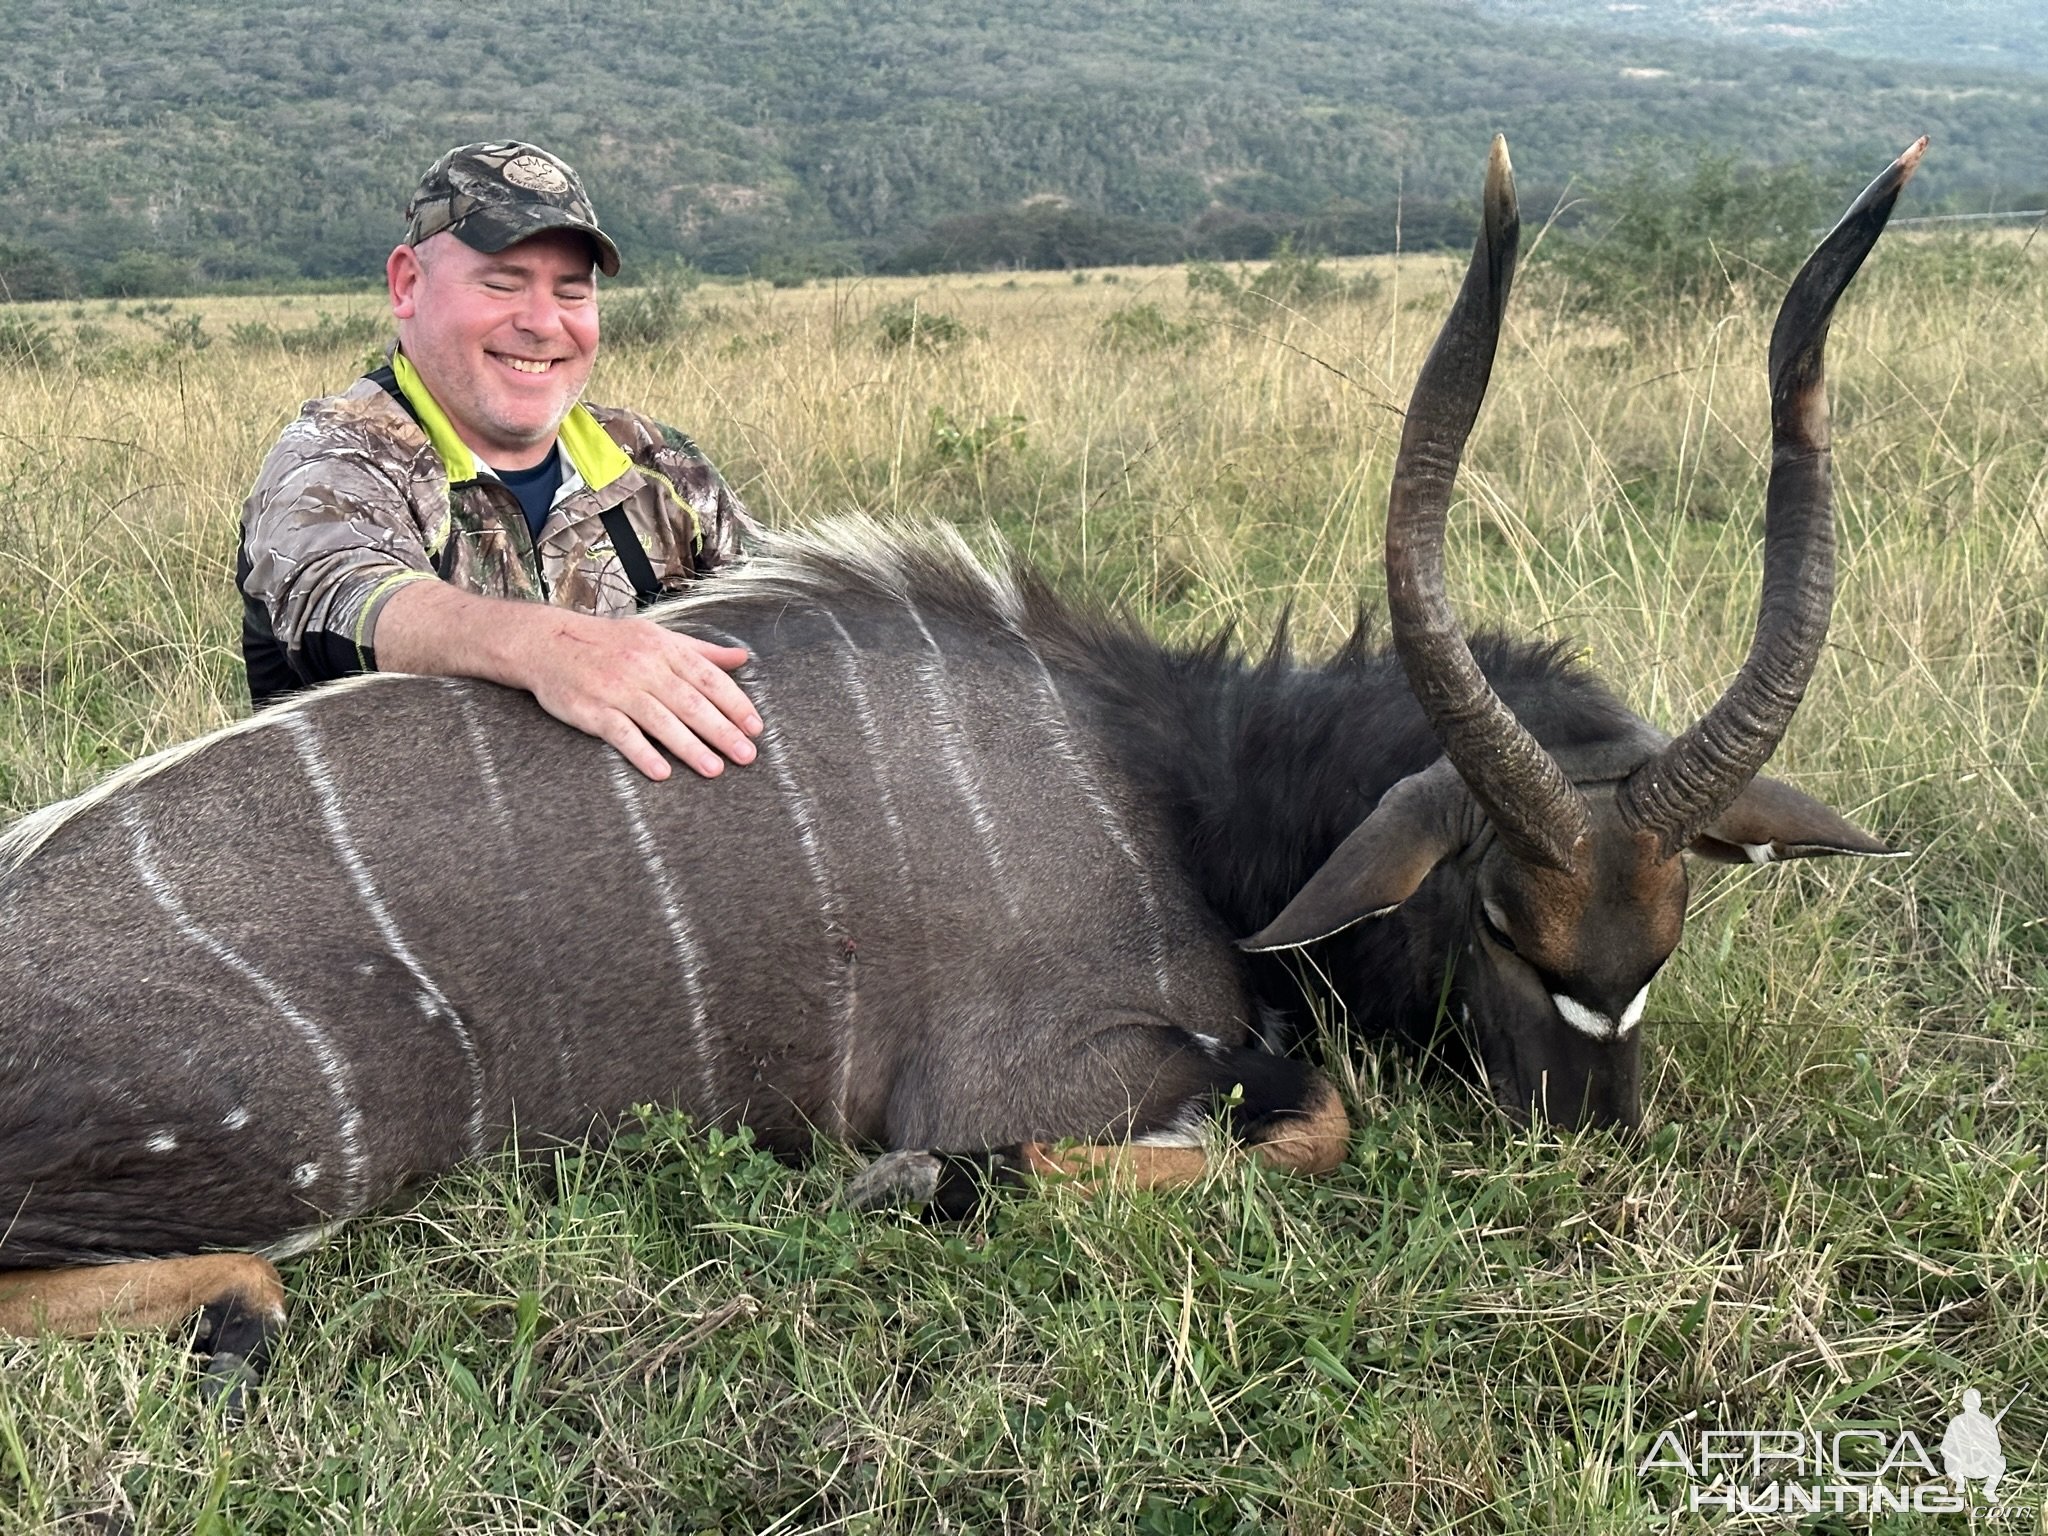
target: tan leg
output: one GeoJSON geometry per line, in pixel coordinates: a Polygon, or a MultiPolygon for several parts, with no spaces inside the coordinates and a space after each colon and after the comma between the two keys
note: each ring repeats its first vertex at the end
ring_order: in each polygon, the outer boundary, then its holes
{"type": "MultiPolygon", "coordinates": [[[[1104,1174],[1112,1181],[1126,1181],[1139,1188],[1175,1188],[1199,1181],[1208,1168],[1202,1149],[1132,1143],[1057,1148],[1041,1143],[1025,1143],[1019,1150],[1020,1159],[1029,1172],[1081,1177],[1088,1182],[1104,1174]]],[[[1313,1093],[1301,1112],[1267,1121],[1253,1132],[1248,1149],[1264,1163],[1291,1173],[1320,1174],[1340,1165],[1348,1148],[1348,1117],[1334,1088],[1319,1076],[1312,1077],[1313,1093]]]]}
{"type": "Polygon", "coordinates": [[[267,1260],[247,1253],[225,1253],[90,1266],[0,1272],[0,1333],[31,1337],[42,1330],[83,1337],[105,1329],[173,1329],[199,1317],[193,1348],[206,1362],[200,1387],[203,1398],[219,1403],[231,1420],[239,1423],[249,1389],[262,1377],[272,1340],[285,1317],[283,1286],[275,1269],[267,1260]]]}
{"type": "Polygon", "coordinates": [[[266,1260],[252,1254],[224,1253],[100,1265],[0,1272],[0,1333],[29,1337],[44,1330],[72,1336],[88,1336],[104,1329],[173,1328],[210,1306],[233,1306],[276,1327],[284,1320],[284,1291],[276,1269],[266,1260]]]}
{"type": "Polygon", "coordinates": [[[1342,1163],[1348,1151],[1349,1132],[1348,1117],[1334,1088],[1318,1074],[1312,1077],[1313,1093],[1299,1115],[1272,1120],[1253,1133],[1249,1149],[1267,1164],[1293,1173],[1314,1175],[1330,1171],[1342,1163]]]}

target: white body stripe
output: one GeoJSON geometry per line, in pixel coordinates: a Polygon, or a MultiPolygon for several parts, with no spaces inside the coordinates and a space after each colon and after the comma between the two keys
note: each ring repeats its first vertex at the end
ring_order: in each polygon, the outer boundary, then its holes
{"type": "Polygon", "coordinates": [[[1038,672],[1037,692],[1044,706],[1043,719],[1054,752],[1066,766],[1107,836],[1131,868],[1145,916],[1147,951],[1161,1001],[1171,1006],[1171,981],[1167,958],[1164,920],[1147,867],[1081,751],[1072,742],[1072,721],[1053,676],[1039,652],[1022,633],[1013,627],[1011,632],[1025,648],[1038,672]]]}
{"type": "Polygon", "coordinates": [[[719,1109],[714,1069],[715,1058],[703,985],[701,956],[693,932],[681,908],[670,875],[641,810],[638,797],[641,780],[638,770],[613,753],[608,766],[615,792],[625,810],[630,835],[654,885],[675,959],[684,979],[692,1047],[698,1063],[703,1095],[702,1110],[707,1117],[719,1109]]]}
{"type": "MultiPolygon", "coordinates": [[[[499,766],[477,705],[474,680],[459,676],[436,679],[453,698],[477,765],[478,774],[498,832],[511,856],[519,859],[525,851],[516,815],[506,794],[499,766]]],[[[559,1092],[571,1103],[576,1102],[575,1073],[563,1012],[549,1009],[547,1019],[538,1022],[552,1034],[559,1092]]],[[[530,920],[534,920],[531,888],[521,885],[516,894],[530,920]]]]}
{"type": "MultiPolygon", "coordinates": [[[[758,739],[761,758],[770,765],[780,799],[794,827],[826,937],[836,1063],[833,1107],[842,1135],[850,1124],[847,1103],[855,1045],[855,1015],[858,1004],[857,980],[842,944],[848,936],[831,879],[827,855],[812,802],[796,778],[791,760],[775,720],[766,682],[757,666],[750,666],[744,685],[764,724],[758,739]]],[[[722,643],[746,649],[744,642],[721,631],[706,630],[722,643]]]]}
{"type": "Polygon", "coordinates": [[[321,754],[317,730],[302,713],[286,719],[301,761],[316,792],[330,840],[357,894],[391,955],[404,967],[419,989],[422,1012],[431,1019],[447,1023],[464,1058],[471,1082],[471,1106],[467,1129],[468,1150],[473,1157],[484,1152],[485,1077],[476,1044],[462,1018],[407,945],[399,931],[351,837],[336,787],[321,754]]]}
{"type": "Polygon", "coordinates": [[[1014,925],[1022,919],[1005,867],[1005,862],[995,821],[979,792],[978,775],[970,759],[971,750],[953,716],[954,707],[944,656],[914,602],[905,594],[903,601],[927,647],[928,657],[915,664],[921,693],[925,698],[942,758],[958,795],[967,808],[991,872],[994,886],[1004,901],[1008,917],[1014,925]]]}
{"type": "MultiPolygon", "coordinates": [[[[367,1163],[362,1137],[362,1116],[355,1101],[351,1070],[324,1029],[292,1003],[277,985],[216,936],[199,926],[191,917],[155,862],[148,834],[131,807],[124,807],[123,821],[130,835],[133,862],[146,890],[184,936],[251,985],[306,1045],[327,1087],[336,1112],[338,1142],[346,1170],[337,1213],[346,1216],[359,1212],[365,1204],[367,1163]]],[[[230,1111],[226,1121],[247,1120],[247,1110],[230,1111]]]]}
{"type": "MultiPolygon", "coordinates": [[[[889,760],[883,735],[874,714],[862,670],[864,656],[835,614],[821,607],[814,610],[829,622],[842,646],[841,670],[877,787],[877,798],[895,858],[901,895],[907,910],[914,910],[919,897],[919,887],[911,865],[908,842],[889,787],[889,760]]],[[[843,1131],[851,1128],[848,1107],[855,1049],[852,1008],[848,1007],[847,1026],[841,1040],[834,1099],[843,1131]]],[[[858,989],[851,960],[848,966],[848,989],[858,989]]]]}
{"type": "Polygon", "coordinates": [[[489,738],[483,728],[469,679],[444,677],[440,681],[453,696],[472,750],[477,760],[480,777],[500,831],[510,840],[516,830],[489,738]]]}
{"type": "Polygon", "coordinates": [[[133,761],[73,798],[56,802],[25,815],[0,834],[0,878],[23,864],[66,824],[122,790],[145,781],[196,756],[220,741],[294,721],[302,711],[344,692],[402,682],[404,674],[366,673],[302,694],[202,736],[133,761]]]}

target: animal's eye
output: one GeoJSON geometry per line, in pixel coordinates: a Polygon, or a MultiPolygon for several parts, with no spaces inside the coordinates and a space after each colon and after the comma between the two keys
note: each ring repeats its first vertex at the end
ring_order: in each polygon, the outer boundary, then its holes
{"type": "Polygon", "coordinates": [[[1494,903],[1487,901],[1481,904],[1481,919],[1487,933],[1494,943],[1512,953],[1519,953],[1516,944],[1505,930],[1504,915],[1494,903]]]}

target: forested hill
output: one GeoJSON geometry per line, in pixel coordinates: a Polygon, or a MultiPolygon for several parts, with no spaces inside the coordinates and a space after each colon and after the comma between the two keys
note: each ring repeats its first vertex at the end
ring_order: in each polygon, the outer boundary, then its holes
{"type": "Polygon", "coordinates": [[[2048,74],[2048,10],[2037,0],[1788,0],[1532,0],[1478,0],[1483,10],[1506,17],[1595,26],[1638,34],[1683,34],[1717,42],[1738,41],[1775,47],[1814,48],[1871,58],[1980,69],[1999,68],[2048,74]]]}
{"type": "Polygon", "coordinates": [[[673,254],[722,271],[1031,259],[1174,259],[1194,242],[1220,255],[1247,254],[1291,228],[1343,250],[1391,241],[1398,197],[1408,244],[1461,234],[1488,134],[1508,130],[1531,207],[1644,138],[1712,143],[1745,156],[1870,169],[1922,130],[1936,138],[1922,197],[2022,200],[2043,190],[2048,98],[2041,80],[1545,25],[1438,0],[1043,0],[1026,10],[983,0],[614,0],[600,7],[521,0],[6,0],[0,21],[0,272],[26,273],[24,248],[56,258],[50,272],[89,289],[180,278],[262,281],[369,273],[380,264],[417,171],[449,143],[512,135],[544,142],[578,163],[632,260],[673,254]]]}

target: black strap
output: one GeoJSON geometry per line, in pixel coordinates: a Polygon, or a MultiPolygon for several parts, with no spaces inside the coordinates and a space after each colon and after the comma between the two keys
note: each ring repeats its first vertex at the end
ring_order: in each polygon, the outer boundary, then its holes
{"type": "Polygon", "coordinates": [[[612,543],[612,547],[634,589],[637,608],[644,609],[662,595],[662,589],[642,544],[622,506],[614,506],[601,514],[601,522],[612,543]]]}
{"type": "Polygon", "coordinates": [[[363,376],[376,384],[389,395],[417,422],[418,416],[411,403],[404,394],[398,383],[394,368],[388,362],[363,376]]]}

